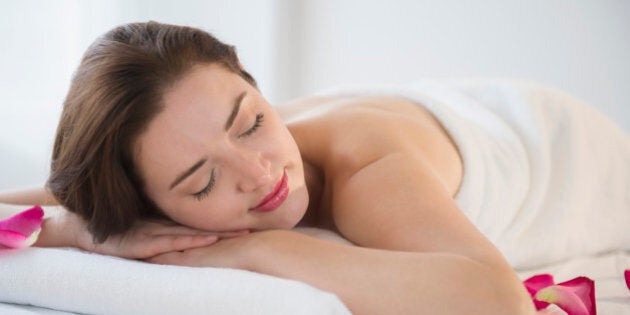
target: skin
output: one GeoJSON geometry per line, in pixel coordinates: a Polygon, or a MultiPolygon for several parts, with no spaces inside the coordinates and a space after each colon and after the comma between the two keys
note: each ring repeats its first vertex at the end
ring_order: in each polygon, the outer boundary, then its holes
{"type": "MultiPolygon", "coordinates": [[[[126,238],[114,238],[98,246],[89,244],[78,220],[65,212],[50,216],[48,234],[39,242],[40,247],[70,244],[94,251],[126,257],[143,258],[152,263],[237,268],[303,281],[321,289],[336,293],[354,314],[412,314],[421,311],[431,314],[533,314],[533,305],[521,282],[496,248],[478,231],[457,206],[454,199],[462,179],[462,162],[455,146],[439,123],[423,108],[406,100],[389,97],[322,97],[301,99],[273,108],[255,88],[234,73],[217,65],[199,65],[164,94],[164,109],[137,140],[135,161],[147,185],[146,192],[176,224],[161,222],[140,223],[126,238]],[[277,210],[261,213],[252,210],[273,188],[283,174],[287,175],[290,193],[277,210]],[[332,229],[358,246],[343,245],[303,235],[289,230],[298,225],[332,229]],[[206,162],[172,189],[173,180],[200,160],[206,162]],[[240,110],[229,130],[224,128],[237,99],[243,95],[240,110]],[[198,197],[215,173],[213,191],[198,197]],[[56,233],[62,227],[75,232],[71,235],[56,233]],[[263,118],[258,127],[255,119],[262,114],[263,118]]],[[[0,202],[16,201],[6,194],[0,202]]]]}

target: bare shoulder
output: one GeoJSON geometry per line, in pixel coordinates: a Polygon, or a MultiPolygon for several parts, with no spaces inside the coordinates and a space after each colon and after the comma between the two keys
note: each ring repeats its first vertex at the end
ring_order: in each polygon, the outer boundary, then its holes
{"type": "Polygon", "coordinates": [[[288,126],[296,139],[304,158],[324,167],[327,174],[337,176],[350,176],[372,162],[393,153],[401,153],[411,156],[421,156],[434,168],[454,196],[459,186],[462,167],[458,151],[446,132],[435,118],[421,106],[405,99],[386,96],[370,96],[368,97],[322,97],[302,99],[281,109],[288,126]]]}

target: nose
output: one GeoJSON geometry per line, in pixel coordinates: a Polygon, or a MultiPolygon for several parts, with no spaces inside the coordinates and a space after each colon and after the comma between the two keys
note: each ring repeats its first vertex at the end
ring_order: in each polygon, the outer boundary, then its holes
{"type": "Polygon", "coordinates": [[[237,182],[238,189],[243,192],[249,192],[254,191],[260,187],[267,186],[273,179],[271,173],[271,164],[269,160],[263,157],[260,152],[254,152],[248,151],[246,152],[240,152],[236,154],[233,161],[233,166],[234,168],[240,176],[237,182]]]}

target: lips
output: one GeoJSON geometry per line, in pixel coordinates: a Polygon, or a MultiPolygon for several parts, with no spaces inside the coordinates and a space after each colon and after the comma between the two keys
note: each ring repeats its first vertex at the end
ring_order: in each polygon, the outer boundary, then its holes
{"type": "Polygon", "coordinates": [[[286,199],[289,193],[288,180],[285,172],[282,177],[276,184],[271,192],[263,198],[259,204],[255,207],[251,209],[251,211],[260,212],[269,212],[274,210],[278,208],[286,199]]]}

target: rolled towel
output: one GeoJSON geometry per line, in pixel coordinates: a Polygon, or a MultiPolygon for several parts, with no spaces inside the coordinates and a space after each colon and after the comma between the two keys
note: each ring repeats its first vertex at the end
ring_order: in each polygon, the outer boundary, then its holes
{"type": "Polygon", "coordinates": [[[83,252],[75,249],[55,248],[28,248],[20,250],[0,250],[0,302],[30,305],[83,314],[303,314],[351,314],[334,294],[322,291],[303,283],[240,270],[215,268],[198,268],[160,265],[83,252]]]}

